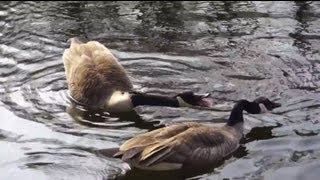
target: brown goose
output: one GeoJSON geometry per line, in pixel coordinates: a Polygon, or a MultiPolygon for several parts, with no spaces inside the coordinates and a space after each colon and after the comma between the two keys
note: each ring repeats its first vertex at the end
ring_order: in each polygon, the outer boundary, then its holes
{"type": "Polygon", "coordinates": [[[211,102],[206,98],[211,94],[196,94],[190,91],[180,93],[175,96],[161,96],[135,92],[132,91],[133,86],[125,70],[108,48],[96,41],[90,41],[86,43],[82,43],[77,38],[72,38],[70,47],[64,51],[63,59],[66,77],[68,84],[69,93],[71,99],[78,103],[92,108],[105,109],[110,112],[115,112],[132,111],[134,107],[141,105],[161,106],[180,107],[211,107],[211,102]]]}
{"type": "Polygon", "coordinates": [[[107,149],[99,151],[102,155],[120,158],[134,167],[147,170],[170,170],[194,167],[202,167],[214,164],[235,151],[238,147],[243,134],[243,109],[249,113],[254,114],[262,113],[266,110],[271,110],[282,105],[281,104],[272,102],[269,99],[261,97],[251,102],[244,100],[239,100],[234,106],[226,125],[222,127],[210,127],[196,123],[184,123],[173,125],[142,134],[127,141],[121,145],[119,149],[107,149]]]}

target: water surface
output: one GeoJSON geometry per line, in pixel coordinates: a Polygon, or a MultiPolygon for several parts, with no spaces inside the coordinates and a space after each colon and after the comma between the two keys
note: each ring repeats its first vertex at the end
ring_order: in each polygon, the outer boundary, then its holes
{"type": "Polygon", "coordinates": [[[1,115],[0,138],[0,179],[115,179],[148,179],[153,178],[180,179],[184,178],[197,179],[308,179],[312,180],[319,176],[320,138],[319,118],[320,110],[320,35],[320,2],[202,2],[0,2],[0,109],[1,115]],[[186,90],[211,93],[215,104],[223,104],[228,110],[236,100],[243,98],[252,100],[260,96],[265,96],[282,103],[282,107],[277,109],[272,113],[261,115],[245,115],[245,137],[239,150],[220,166],[208,172],[191,176],[183,176],[168,173],[162,176],[135,170],[129,171],[128,165],[120,160],[101,158],[93,152],[98,149],[116,147],[126,140],[138,134],[174,123],[192,121],[213,125],[222,125],[228,117],[229,112],[201,111],[196,109],[156,107],[136,107],[136,113],[124,114],[120,117],[108,117],[102,112],[84,112],[74,108],[67,97],[67,87],[62,59],[63,50],[68,47],[67,40],[72,37],[78,37],[84,40],[98,40],[112,50],[127,70],[136,88],[149,93],[173,95],[186,90]]]}

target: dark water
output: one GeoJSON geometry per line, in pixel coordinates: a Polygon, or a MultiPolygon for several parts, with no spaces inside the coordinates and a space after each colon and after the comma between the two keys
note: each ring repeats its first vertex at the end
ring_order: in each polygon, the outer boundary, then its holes
{"type": "Polygon", "coordinates": [[[181,179],[181,175],[173,174],[159,175],[135,170],[129,171],[128,165],[119,160],[101,158],[92,152],[98,149],[116,147],[130,137],[169,124],[186,121],[195,121],[213,125],[221,125],[228,118],[228,112],[202,111],[194,109],[184,109],[149,107],[136,108],[137,114],[128,114],[111,118],[98,113],[75,111],[67,97],[67,87],[62,60],[62,54],[67,45],[66,41],[71,37],[79,37],[84,40],[97,40],[109,47],[127,70],[136,88],[146,92],[172,95],[187,90],[198,92],[212,92],[214,103],[223,104],[225,108],[230,109],[234,101],[243,98],[251,100],[262,95],[282,103],[282,107],[269,114],[259,115],[245,115],[245,136],[241,148],[220,166],[208,172],[188,177],[192,179],[296,179],[311,180],[318,179],[320,166],[320,115],[320,34],[320,3],[315,2],[68,2],[0,2],[0,173],[0,179],[112,179],[118,177],[126,179],[181,179]]]}

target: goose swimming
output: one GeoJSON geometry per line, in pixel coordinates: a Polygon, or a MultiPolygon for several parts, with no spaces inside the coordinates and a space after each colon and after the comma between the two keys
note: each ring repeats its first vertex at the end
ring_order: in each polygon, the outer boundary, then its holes
{"type": "Polygon", "coordinates": [[[77,103],[93,108],[104,109],[110,112],[119,112],[132,111],[134,107],[142,105],[178,107],[201,107],[210,108],[212,104],[207,98],[210,94],[196,94],[191,91],[181,92],[174,96],[156,95],[133,91],[133,86],[128,76],[126,71],[109,49],[102,44],[96,41],[91,41],[84,43],[73,37],[70,41],[70,47],[63,52],[63,60],[65,71],[66,79],[68,83],[69,95],[71,99],[77,103]]]}
{"type": "Polygon", "coordinates": [[[99,151],[103,155],[110,157],[119,158],[128,163],[132,167],[147,170],[161,171],[168,170],[174,170],[186,168],[205,167],[222,160],[227,156],[234,152],[239,146],[240,140],[243,135],[243,110],[244,110],[251,114],[260,114],[281,106],[281,104],[273,102],[263,96],[251,102],[243,99],[238,101],[234,106],[227,122],[224,127],[211,127],[198,123],[193,122],[177,124],[151,131],[137,136],[130,139],[125,142],[118,148],[107,149],[99,151]]]}

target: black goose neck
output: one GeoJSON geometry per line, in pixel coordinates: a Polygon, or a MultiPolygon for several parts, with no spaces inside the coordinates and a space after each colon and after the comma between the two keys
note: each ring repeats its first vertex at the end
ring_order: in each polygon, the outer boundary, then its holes
{"type": "Polygon", "coordinates": [[[153,95],[141,93],[135,93],[131,95],[131,100],[134,107],[141,105],[159,106],[165,106],[174,107],[178,107],[179,105],[177,98],[164,96],[157,95],[153,95]]]}
{"type": "Polygon", "coordinates": [[[243,110],[245,110],[249,113],[254,114],[256,114],[260,112],[260,108],[258,104],[254,102],[250,102],[246,100],[239,100],[234,106],[231,113],[227,123],[227,125],[232,126],[236,125],[238,123],[242,123],[243,121],[243,110]]]}

